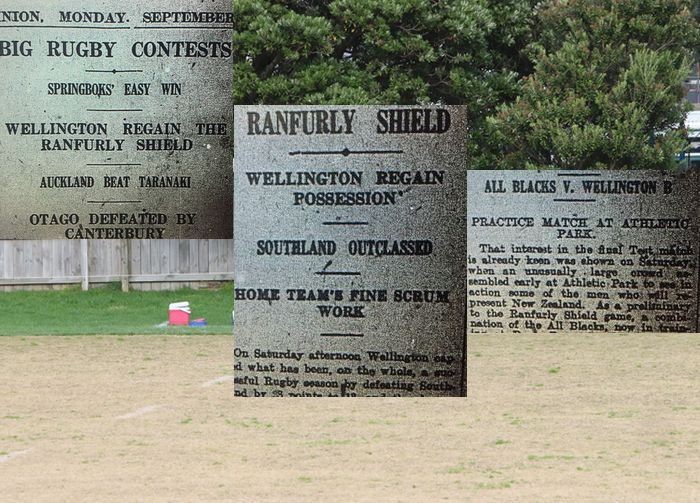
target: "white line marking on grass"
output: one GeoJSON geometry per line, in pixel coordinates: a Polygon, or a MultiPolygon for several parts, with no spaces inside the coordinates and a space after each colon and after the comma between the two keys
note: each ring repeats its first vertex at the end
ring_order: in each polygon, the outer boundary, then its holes
{"type": "Polygon", "coordinates": [[[153,412],[162,407],[159,405],[151,405],[143,407],[131,412],[117,417],[117,419],[129,419],[137,417],[153,412]]]}
{"type": "Polygon", "coordinates": [[[32,448],[24,450],[13,452],[0,456],[0,463],[4,463],[16,458],[24,455],[27,454],[33,450],[33,448],[32,448]]]}
{"type": "Polygon", "coordinates": [[[213,385],[225,382],[233,381],[234,377],[234,376],[230,375],[226,375],[214,379],[209,381],[202,384],[202,387],[209,387],[213,385]]]}

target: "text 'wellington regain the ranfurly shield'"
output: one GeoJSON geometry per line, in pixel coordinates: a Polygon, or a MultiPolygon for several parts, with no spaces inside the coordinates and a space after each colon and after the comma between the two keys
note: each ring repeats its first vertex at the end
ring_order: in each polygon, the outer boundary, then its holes
{"type": "Polygon", "coordinates": [[[0,14],[0,184],[0,239],[101,239],[232,238],[232,42],[233,15],[230,0],[196,1],[101,0],[96,2],[60,0],[4,0],[0,14]]]}

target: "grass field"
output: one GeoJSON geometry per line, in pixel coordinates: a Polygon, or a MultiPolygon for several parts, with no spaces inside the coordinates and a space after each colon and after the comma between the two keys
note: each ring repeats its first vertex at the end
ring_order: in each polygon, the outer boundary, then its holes
{"type": "Polygon", "coordinates": [[[121,335],[144,334],[231,334],[231,312],[233,300],[233,288],[231,283],[216,289],[200,290],[184,289],[173,291],[133,291],[123,294],[118,284],[111,284],[103,288],[96,288],[86,292],[74,288],[58,291],[24,291],[0,293],[0,335],[79,335],[102,334],[121,335]],[[206,318],[208,327],[169,327],[157,326],[168,320],[168,304],[179,301],[189,301],[192,309],[192,318],[206,318]]]}

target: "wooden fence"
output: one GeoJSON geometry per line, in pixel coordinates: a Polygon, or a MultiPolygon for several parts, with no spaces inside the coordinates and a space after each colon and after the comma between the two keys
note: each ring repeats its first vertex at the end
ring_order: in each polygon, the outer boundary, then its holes
{"type": "Polygon", "coordinates": [[[0,241],[0,291],[14,290],[62,288],[72,284],[81,284],[84,289],[88,289],[90,285],[111,282],[121,282],[124,289],[157,290],[189,286],[197,287],[210,282],[229,281],[233,280],[233,240],[223,240],[38,240],[34,241],[0,241]]]}

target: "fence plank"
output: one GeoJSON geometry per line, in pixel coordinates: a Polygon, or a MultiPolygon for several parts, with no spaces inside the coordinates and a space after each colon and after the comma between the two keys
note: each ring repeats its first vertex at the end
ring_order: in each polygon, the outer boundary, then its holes
{"type": "MultiPolygon", "coordinates": [[[[230,281],[233,276],[232,240],[173,240],[151,241],[147,240],[122,242],[116,240],[94,241],[89,242],[88,267],[90,283],[119,282],[129,269],[140,289],[158,289],[178,287],[187,284],[196,287],[198,282],[215,281],[230,281]],[[124,261],[127,254],[126,246],[129,248],[130,259],[127,265],[124,261]]],[[[0,241],[0,286],[3,290],[20,288],[24,285],[29,289],[62,287],[60,285],[81,284],[84,269],[81,263],[82,248],[80,240],[14,241],[0,241]]]]}

